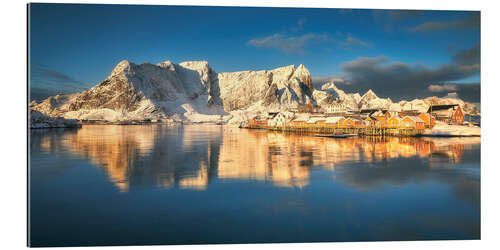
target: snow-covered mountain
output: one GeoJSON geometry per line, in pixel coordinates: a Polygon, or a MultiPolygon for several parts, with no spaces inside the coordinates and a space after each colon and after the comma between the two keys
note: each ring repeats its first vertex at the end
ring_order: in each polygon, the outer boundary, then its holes
{"type": "Polygon", "coordinates": [[[292,65],[269,70],[222,73],[217,74],[206,61],[192,61],[175,64],[169,61],[156,64],[136,64],[125,60],[116,65],[108,77],[95,86],[80,93],[52,96],[39,103],[30,103],[30,108],[52,117],[62,117],[68,119],[116,121],[137,120],[184,120],[196,122],[209,122],[228,121],[237,123],[250,120],[257,114],[269,111],[287,110],[300,104],[316,104],[324,107],[329,104],[341,102],[351,111],[380,108],[397,111],[415,109],[425,111],[430,104],[444,104],[457,103],[461,105],[466,113],[472,113],[474,106],[450,95],[445,98],[432,97],[394,103],[388,98],[379,98],[371,89],[362,96],[358,93],[346,93],[335,86],[334,82],[325,83],[320,90],[314,88],[310,73],[303,64],[296,67],[292,65]]]}
{"type": "Polygon", "coordinates": [[[416,110],[420,112],[426,112],[430,105],[436,105],[457,104],[461,106],[465,113],[470,114],[476,114],[478,111],[474,104],[465,102],[457,97],[456,93],[449,93],[443,97],[438,97],[434,96],[421,99],[416,99],[409,101],[402,101],[395,103],[389,98],[381,98],[376,95],[374,91],[370,89],[362,96],[358,93],[346,93],[335,86],[334,82],[329,82],[322,85],[322,91],[314,90],[313,95],[318,105],[323,106],[331,103],[331,98],[339,100],[345,104],[348,109],[352,110],[375,109],[382,109],[397,112],[412,110],[416,110]]]}
{"type": "Polygon", "coordinates": [[[362,96],[358,106],[362,109],[382,108],[389,109],[393,101],[389,98],[380,98],[370,89],[362,96]]]}
{"type": "Polygon", "coordinates": [[[440,98],[436,96],[429,97],[422,99],[416,99],[409,101],[400,101],[398,104],[403,107],[403,110],[417,110],[421,112],[426,112],[430,105],[442,105],[457,104],[463,109],[464,113],[469,114],[476,114],[479,112],[475,105],[464,101],[455,96],[450,97],[450,95],[445,96],[440,98]]]}
{"type": "Polygon", "coordinates": [[[174,64],[169,61],[157,64],[144,63],[139,65],[125,60],[117,65],[106,79],[88,90],[79,93],[49,97],[40,103],[32,105],[31,109],[53,117],[62,117],[70,119],[89,120],[121,121],[126,120],[188,120],[197,122],[226,120],[232,117],[231,112],[250,109],[255,110],[263,110],[271,107],[278,108],[282,106],[310,103],[316,103],[312,95],[314,89],[309,71],[302,64],[297,67],[292,65],[271,70],[234,72],[216,74],[206,61],[193,61],[174,64]]]}
{"type": "Polygon", "coordinates": [[[106,79],[88,90],[75,94],[50,97],[31,109],[53,116],[61,116],[65,118],[77,119],[115,121],[123,120],[166,119],[171,118],[184,119],[193,114],[216,115],[220,116],[227,114],[221,107],[216,74],[205,61],[174,64],[168,61],[154,65],[147,63],[138,65],[125,60],[117,65],[106,79]]]}
{"type": "Polygon", "coordinates": [[[321,98],[321,100],[327,100],[329,101],[324,101],[317,103],[320,105],[327,105],[331,103],[330,99],[338,100],[345,104],[346,108],[353,111],[359,110],[359,104],[362,98],[359,93],[346,93],[342,90],[337,88],[333,81],[323,84],[321,88],[321,92],[316,93],[316,96],[321,98]],[[329,97],[331,98],[325,98],[325,96],[329,97]]]}

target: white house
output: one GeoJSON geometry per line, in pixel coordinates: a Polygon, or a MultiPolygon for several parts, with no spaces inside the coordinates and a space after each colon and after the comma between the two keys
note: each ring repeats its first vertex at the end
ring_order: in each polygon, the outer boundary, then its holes
{"type": "Polygon", "coordinates": [[[330,104],[324,107],[325,113],[328,114],[343,114],[347,112],[346,107],[343,103],[333,103],[335,104],[330,104]]]}
{"type": "Polygon", "coordinates": [[[268,119],[268,125],[271,126],[284,126],[286,123],[286,118],[284,114],[282,113],[276,113],[272,118],[268,119]]]}

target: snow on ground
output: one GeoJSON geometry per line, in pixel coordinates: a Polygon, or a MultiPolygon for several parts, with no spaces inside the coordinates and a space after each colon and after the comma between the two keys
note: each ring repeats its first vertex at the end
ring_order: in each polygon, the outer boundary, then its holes
{"type": "Polygon", "coordinates": [[[462,145],[469,145],[480,144],[481,142],[481,137],[475,136],[473,137],[449,137],[433,138],[432,141],[435,147],[440,148],[447,147],[451,145],[461,144],[462,145]]]}
{"type": "Polygon", "coordinates": [[[61,128],[76,127],[80,127],[81,125],[77,120],[73,120],[61,118],[53,118],[49,116],[45,115],[40,112],[32,110],[30,112],[30,128],[34,129],[43,128],[61,128]]]}
{"type": "Polygon", "coordinates": [[[426,129],[426,130],[423,135],[428,136],[480,136],[481,134],[481,128],[476,126],[454,125],[452,125],[444,123],[437,123],[435,127],[431,129],[426,129]]]}
{"type": "Polygon", "coordinates": [[[104,108],[102,109],[83,109],[76,111],[70,111],[64,114],[64,118],[67,119],[90,120],[102,120],[114,122],[120,120],[121,120],[122,114],[111,109],[104,108]]]}

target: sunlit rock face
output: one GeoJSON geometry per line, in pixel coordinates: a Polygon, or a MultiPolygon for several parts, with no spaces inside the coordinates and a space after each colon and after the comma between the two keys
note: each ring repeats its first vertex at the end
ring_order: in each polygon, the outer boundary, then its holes
{"type": "Polygon", "coordinates": [[[272,70],[252,71],[246,71],[226,73],[220,73],[218,77],[221,97],[226,111],[230,111],[240,109],[244,109],[256,104],[265,106],[273,104],[283,105],[298,104],[304,104],[313,102],[312,93],[314,89],[312,82],[310,72],[302,64],[297,67],[291,65],[285,67],[277,68],[272,70]]]}
{"type": "Polygon", "coordinates": [[[58,95],[49,97],[39,103],[34,103],[30,105],[30,109],[40,112],[43,114],[53,117],[60,117],[64,115],[69,109],[69,104],[80,94],[76,93],[78,94],[74,94],[58,95]]]}

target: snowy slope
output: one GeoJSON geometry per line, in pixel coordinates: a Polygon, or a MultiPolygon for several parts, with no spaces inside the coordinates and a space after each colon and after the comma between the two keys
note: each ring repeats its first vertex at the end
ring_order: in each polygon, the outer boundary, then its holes
{"type": "Polygon", "coordinates": [[[30,128],[34,129],[43,128],[65,128],[80,127],[81,125],[75,120],[70,120],[62,118],[55,118],[45,115],[40,112],[32,110],[30,110],[29,117],[29,124],[30,128]]]}

